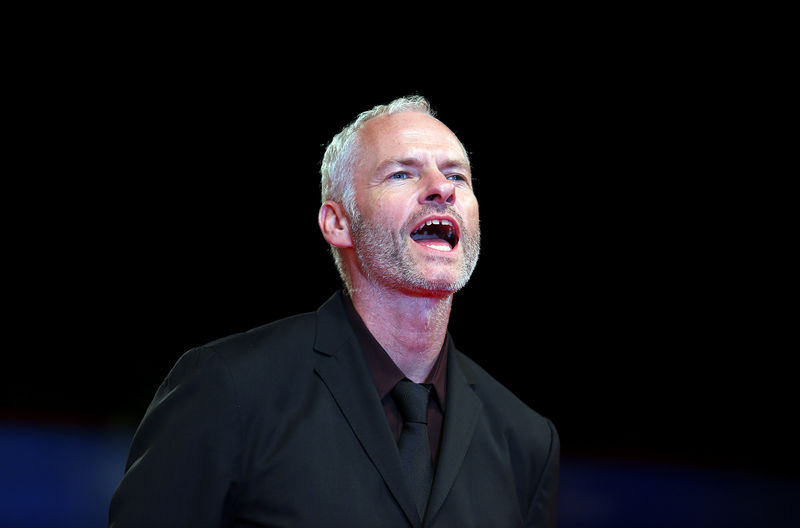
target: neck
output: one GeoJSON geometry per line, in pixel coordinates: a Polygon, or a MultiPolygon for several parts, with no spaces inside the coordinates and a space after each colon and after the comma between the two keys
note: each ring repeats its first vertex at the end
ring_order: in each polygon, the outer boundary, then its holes
{"type": "Polygon", "coordinates": [[[405,376],[417,383],[426,381],[442,347],[446,334],[452,302],[452,293],[441,296],[418,296],[390,289],[384,289],[371,285],[353,290],[350,294],[355,308],[369,330],[405,376]]]}

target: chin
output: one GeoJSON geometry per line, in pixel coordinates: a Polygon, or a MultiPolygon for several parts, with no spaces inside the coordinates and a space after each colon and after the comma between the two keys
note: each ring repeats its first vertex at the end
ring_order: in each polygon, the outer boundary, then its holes
{"type": "Polygon", "coordinates": [[[429,276],[419,275],[415,277],[405,277],[401,288],[407,291],[420,295],[436,297],[451,295],[465,286],[468,281],[468,277],[456,277],[449,275],[429,276]]]}

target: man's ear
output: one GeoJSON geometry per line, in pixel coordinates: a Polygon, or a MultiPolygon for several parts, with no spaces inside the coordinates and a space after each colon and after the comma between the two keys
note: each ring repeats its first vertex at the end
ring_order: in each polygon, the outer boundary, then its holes
{"type": "Polygon", "coordinates": [[[323,236],[327,242],[336,247],[343,248],[352,247],[352,242],[349,221],[341,204],[337,202],[328,200],[324,202],[319,210],[318,221],[323,236]]]}

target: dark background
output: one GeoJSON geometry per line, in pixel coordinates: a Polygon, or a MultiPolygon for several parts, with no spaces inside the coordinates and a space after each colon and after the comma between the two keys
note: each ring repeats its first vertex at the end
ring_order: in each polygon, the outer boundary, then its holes
{"type": "Polygon", "coordinates": [[[258,62],[235,46],[198,48],[179,41],[167,47],[141,47],[142,40],[109,52],[52,51],[45,64],[28,66],[37,76],[24,78],[17,135],[26,165],[7,193],[9,324],[0,417],[9,422],[136,426],[163,377],[181,354],[193,346],[299,312],[315,310],[340,284],[316,221],[319,199],[319,164],[327,141],[359,112],[402,95],[423,94],[470,151],[481,213],[483,240],[481,259],[468,287],[456,294],[450,329],[458,347],[559,427],[564,457],[654,462],[794,478],[798,472],[794,379],[786,359],[797,352],[784,341],[791,320],[780,304],[781,262],[758,224],[769,211],[751,185],[753,160],[738,137],[747,114],[735,109],[725,81],[704,60],[679,65],[632,55],[620,59],[587,50],[554,58],[536,54],[509,73],[507,67],[437,69],[420,62],[348,72],[318,57],[282,63],[272,55],[258,62]]]}

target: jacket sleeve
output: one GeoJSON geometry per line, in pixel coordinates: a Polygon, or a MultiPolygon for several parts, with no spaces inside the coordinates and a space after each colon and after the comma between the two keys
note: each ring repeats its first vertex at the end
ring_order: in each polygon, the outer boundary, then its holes
{"type": "Polygon", "coordinates": [[[555,426],[548,419],[547,423],[550,429],[550,443],[549,450],[546,454],[546,461],[538,483],[534,497],[530,505],[524,526],[526,528],[555,528],[557,524],[557,512],[560,460],[560,440],[555,426]]]}
{"type": "Polygon", "coordinates": [[[189,526],[197,528],[226,526],[230,522],[235,502],[238,469],[240,465],[240,411],[229,371],[220,358],[209,349],[196,349],[188,352],[178,361],[157,391],[134,436],[123,477],[112,498],[109,513],[109,528],[151,528],[189,526]]]}

